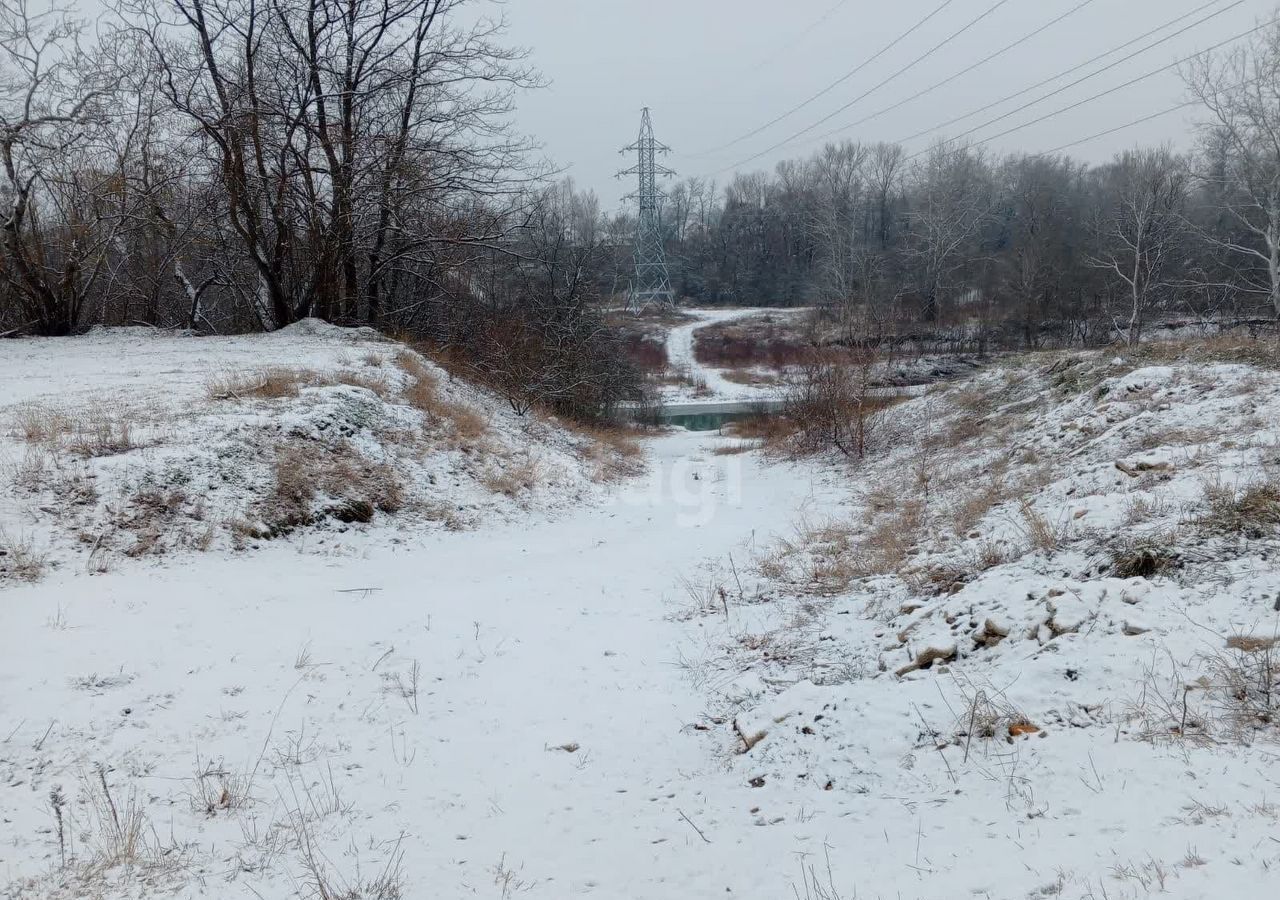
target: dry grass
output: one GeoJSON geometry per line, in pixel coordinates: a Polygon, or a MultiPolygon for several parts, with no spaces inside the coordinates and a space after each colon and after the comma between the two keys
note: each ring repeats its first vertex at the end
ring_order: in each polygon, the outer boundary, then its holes
{"type": "Polygon", "coordinates": [[[114,528],[134,534],[134,544],[123,551],[127,556],[134,557],[163,553],[171,546],[191,546],[201,550],[200,544],[208,545],[212,540],[212,530],[207,530],[194,536],[184,525],[184,514],[197,521],[204,515],[200,504],[191,504],[185,491],[178,487],[164,487],[148,486],[138,490],[122,505],[113,522],[114,528]]]}
{"type": "Polygon", "coordinates": [[[206,384],[207,394],[211,400],[265,399],[296,398],[303,387],[317,386],[328,382],[316,371],[304,368],[282,367],[266,367],[252,372],[227,372],[211,377],[206,384]]]}
{"type": "Polygon", "coordinates": [[[1272,478],[1251,484],[1239,489],[1216,482],[1206,483],[1202,500],[1206,511],[1196,521],[1200,528],[1211,533],[1240,536],[1252,539],[1260,539],[1268,536],[1280,529],[1280,479],[1272,478]]]}
{"type": "Polygon", "coordinates": [[[387,376],[381,372],[364,372],[347,370],[334,375],[334,383],[364,388],[370,391],[383,400],[388,400],[393,392],[393,387],[387,376]]]}
{"type": "Polygon", "coordinates": [[[1148,342],[1126,352],[1141,366],[1151,362],[1167,363],[1186,362],[1227,362],[1248,364],[1263,368],[1280,369],[1280,342],[1274,337],[1253,338],[1241,335],[1228,334],[1192,339],[1148,342]]]}
{"type": "Polygon", "coordinates": [[[14,538],[0,528],[0,580],[9,579],[31,582],[39,580],[43,575],[47,566],[47,556],[35,550],[33,542],[30,538],[14,538]]]}
{"type": "Polygon", "coordinates": [[[643,447],[636,437],[634,429],[622,425],[604,423],[589,425],[570,421],[559,423],[582,439],[576,448],[579,455],[593,466],[592,478],[599,483],[612,482],[641,473],[645,467],[643,447]]]}
{"type": "Polygon", "coordinates": [[[925,520],[924,504],[918,500],[909,500],[899,504],[887,514],[872,518],[865,525],[854,522],[827,522],[816,526],[803,524],[797,530],[796,539],[785,546],[784,555],[799,557],[801,569],[811,591],[821,595],[832,595],[845,592],[856,579],[896,573],[901,569],[919,539],[925,520]]]}
{"type": "Polygon", "coordinates": [[[142,446],[136,437],[135,416],[132,411],[118,405],[96,405],[86,409],[71,410],[34,403],[19,406],[13,416],[14,433],[26,443],[56,450],[62,450],[85,459],[120,454],[142,446]]]}
{"type": "Polygon", "coordinates": [[[330,446],[295,441],[277,447],[272,488],[259,503],[259,512],[268,529],[267,537],[283,534],[297,527],[315,524],[326,519],[348,522],[367,522],[377,512],[394,513],[404,506],[403,486],[398,472],[391,466],[366,460],[347,443],[330,446]]]}
{"type": "Polygon", "coordinates": [[[1052,521],[1044,515],[1037,511],[1029,500],[1024,499],[1020,504],[1021,529],[1029,544],[1033,549],[1046,552],[1053,552],[1062,548],[1072,537],[1074,532],[1073,523],[1068,520],[1052,521]]]}
{"type": "Polygon", "coordinates": [[[448,428],[451,442],[456,446],[464,448],[474,447],[488,435],[489,426],[486,420],[473,409],[447,399],[442,396],[438,379],[419,355],[410,351],[403,351],[396,357],[396,362],[411,378],[403,394],[404,402],[423,413],[430,425],[448,428]]]}
{"type": "Polygon", "coordinates": [[[542,479],[541,469],[536,460],[527,458],[519,461],[507,460],[483,471],[480,476],[481,483],[491,492],[513,498],[536,488],[542,479]]]}
{"type": "Polygon", "coordinates": [[[749,369],[738,369],[725,370],[719,373],[724,380],[737,384],[758,387],[775,386],[783,383],[783,378],[777,374],[769,373],[764,373],[749,369]]]}
{"type": "Polygon", "coordinates": [[[762,448],[763,444],[757,441],[741,441],[718,446],[712,450],[713,455],[720,456],[729,456],[745,454],[762,448]]]}
{"type": "Polygon", "coordinates": [[[1171,531],[1134,537],[1121,536],[1109,548],[1111,560],[1110,574],[1114,577],[1123,579],[1136,578],[1150,579],[1175,569],[1181,564],[1179,554],[1172,548],[1177,535],[1171,531]]]}
{"type": "Polygon", "coordinates": [[[760,441],[764,446],[779,448],[798,431],[796,422],[784,415],[762,413],[727,424],[723,430],[728,435],[746,440],[760,441]]]}
{"type": "Polygon", "coordinates": [[[1215,688],[1218,710],[1225,718],[1238,738],[1247,741],[1253,731],[1274,726],[1280,715],[1280,651],[1274,636],[1270,638],[1227,638],[1227,649],[1211,655],[1207,659],[1211,679],[1215,688]]]}
{"type": "Polygon", "coordinates": [[[667,369],[659,378],[659,383],[667,386],[688,388],[696,398],[708,396],[712,393],[705,379],[699,375],[695,375],[686,369],[667,369]]]}
{"type": "Polygon", "coordinates": [[[716,323],[697,329],[694,333],[695,356],[700,363],[718,368],[737,368],[757,366],[779,369],[804,362],[813,352],[812,342],[796,330],[796,324],[791,319],[766,314],[748,319],[716,323]]]}

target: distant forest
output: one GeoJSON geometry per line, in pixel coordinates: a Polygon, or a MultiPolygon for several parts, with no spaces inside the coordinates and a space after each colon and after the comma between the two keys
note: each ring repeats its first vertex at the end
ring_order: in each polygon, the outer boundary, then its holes
{"type": "MultiPolygon", "coordinates": [[[[512,131],[509,118],[520,92],[542,85],[522,53],[504,44],[504,22],[459,15],[470,0],[123,0],[93,42],[85,24],[52,7],[0,0],[0,334],[73,334],[95,324],[182,327],[209,334],[276,329],[308,316],[407,332],[475,357],[503,361],[526,353],[530,372],[565,346],[604,361],[598,309],[625,301],[631,269],[631,219],[602,214],[594,195],[554,181],[532,143],[512,131]]],[[[1155,317],[1264,321],[1280,311],[1280,26],[1272,25],[1232,49],[1201,58],[1182,73],[1201,122],[1191,153],[1139,148],[1094,167],[1060,154],[998,156],[962,142],[940,142],[920,152],[848,139],[766,173],[738,174],[723,185],[692,179],[667,187],[663,216],[674,285],[682,300],[696,304],[819,305],[863,335],[975,328],[1013,347],[1136,339],[1155,317]]]]}

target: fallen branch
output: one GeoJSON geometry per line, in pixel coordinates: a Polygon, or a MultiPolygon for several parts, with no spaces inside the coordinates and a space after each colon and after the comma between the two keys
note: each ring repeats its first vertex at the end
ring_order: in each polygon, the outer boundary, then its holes
{"type": "Polygon", "coordinates": [[[678,809],[680,815],[697,833],[705,843],[710,844],[711,842],[702,831],[683,811],[678,809]]]}

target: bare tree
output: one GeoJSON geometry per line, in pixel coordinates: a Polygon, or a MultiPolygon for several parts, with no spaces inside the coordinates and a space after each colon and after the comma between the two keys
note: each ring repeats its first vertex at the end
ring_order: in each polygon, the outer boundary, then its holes
{"type": "Polygon", "coordinates": [[[108,248],[121,222],[118,211],[101,199],[114,188],[111,173],[102,166],[100,139],[105,104],[113,85],[78,42],[84,26],[55,5],[33,12],[25,0],[0,0],[0,161],[4,165],[2,275],[10,300],[17,308],[17,323],[44,334],[69,334],[79,327],[86,303],[103,272],[108,248]]]}
{"type": "Polygon", "coordinates": [[[1209,53],[1195,61],[1183,74],[1190,91],[1213,117],[1204,127],[1205,146],[1216,165],[1207,173],[1209,201],[1232,218],[1243,231],[1239,238],[1229,232],[1224,234],[1202,229],[1200,234],[1214,245],[1240,257],[1246,266],[1245,284],[1254,291],[1265,294],[1276,316],[1280,317],[1280,24],[1256,33],[1246,45],[1215,55],[1209,53]],[[1254,278],[1249,269],[1261,271],[1261,278],[1254,278]]]}
{"type": "Polygon", "coordinates": [[[1106,270],[1119,284],[1126,299],[1128,322],[1123,329],[1130,346],[1140,341],[1146,314],[1160,294],[1170,287],[1168,276],[1186,234],[1185,215],[1189,179],[1186,164],[1167,149],[1127,152],[1118,159],[1109,173],[1106,206],[1100,211],[1097,221],[1099,252],[1089,261],[1096,267],[1106,270]]]}
{"type": "Polygon", "coordinates": [[[959,278],[963,269],[975,260],[974,240],[989,220],[994,201],[989,168],[981,153],[962,146],[950,147],[939,143],[930,150],[914,175],[918,197],[910,219],[913,241],[909,254],[919,267],[922,319],[932,323],[940,318],[942,304],[948,293],[958,288],[972,289],[968,283],[959,278]]]}

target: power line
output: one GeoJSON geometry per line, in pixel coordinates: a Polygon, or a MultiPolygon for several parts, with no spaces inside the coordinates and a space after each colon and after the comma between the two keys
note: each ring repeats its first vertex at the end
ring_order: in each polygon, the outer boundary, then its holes
{"type": "MultiPolygon", "coordinates": [[[[1128,129],[1199,104],[1200,100],[1196,99],[1182,102],[1161,111],[1147,115],[1123,124],[1095,133],[1048,150],[1033,154],[1036,157],[1048,156],[1128,129]]],[[[1220,90],[1233,90],[1240,89],[1255,83],[1257,79],[1250,79],[1220,90]]]]}
{"type": "Polygon", "coordinates": [[[1033,154],[1037,157],[1049,156],[1074,147],[1123,131],[1176,112],[1195,105],[1199,102],[1194,100],[1180,103],[1174,106],[1156,113],[1150,114],[1129,122],[1056,147],[1052,149],[1033,154]]]}
{"type": "Polygon", "coordinates": [[[793,38],[780,46],[763,58],[755,62],[752,68],[757,69],[771,63],[788,50],[801,42],[805,38],[824,24],[848,4],[851,0],[840,0],[830,7],[808,26],[793,38]]]}
{"type": "Polygon", "coordinates": [[[752,156],[719,170],[717,174],[748,164],[788,144],[825,123],[881,88],[890,83],[974,27],[1009,2],[1009,0],[999,0],[955,32],[912,61],[854,99],[811,125],[791,135],[787,138],[752,156]]]}
{"type": "Polygon", "coordinates": [[[732,140],[727,143],[697,154],[693,154],[694,158],[707,156],[733,146],[758,134],[805,108],[860,72],[922,27],[952,4],[956,0],[945,0],[939,6],[873,55],[799,104],[757,128],[732,140]]]}
{"type": "Polygon", "coordinates": [[[1241,5],[1245,0],[1237,0],[1234,4],[1219,10],[1175,32],[1082,77],[969,129],[951,138],[946,139],[945,143],[953,143],[989,126],[1005,120],[1016,114],[1055,96],[1059,95],[1084,82],[1090,80],[1198,27],[1208,21],[1241,5]]]}
{"type": "Polygon", "coordinates": [[[819,135],[815,140],[823,140],[836,134],[859,126],[898,109],[951,83],[976,69],[1031,40],[1087,6],[1091,5],[1096,0],[1083,0],[1075,6],[1011,43],[954,74],[918,92],[903,100],[885,107],[863,118],[819,135]]]}
{"type": "MultiPolygon", "coordinates": [[[[1130,47],[1207,9],[1221,4],[1224,0],[1210,0],[1210,1],[1136,37],[1072,67],[1057,73],[1030,86],[980,107],[902,139],[901,143],[906,143],[928,134],[941,130],[1018,98],[1080,70],[1130,47]]],[[[1238,0],[1233,6],[1221,9],[1213,15],[1224,13],[1239,5],[1242,0],[1238,0]]]]}
{"type": "MultiPolygon", "coordinates": [[[[977,142],[974,146],[980,146],[1035,125],[1151,78],[1191,61],[1205,54],[1221,48],[1280,22],[1280,16],[1212,46],[1126,82],[1007,130],[977,142]]],[[[929,151],[925,149],[907,158],[914,159],[929,151]]],[[[950,143],[957,139],[950,139],[942,143],[950,143]]]]}

